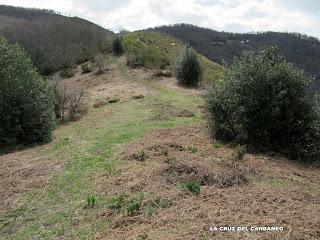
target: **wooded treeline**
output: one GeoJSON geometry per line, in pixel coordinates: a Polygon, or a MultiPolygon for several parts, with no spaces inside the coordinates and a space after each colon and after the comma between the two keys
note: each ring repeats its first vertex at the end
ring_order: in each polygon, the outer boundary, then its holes
{"type": "Polygon", "coordinates": [[[85,61],[98,52],[103,50],[108,47],[105,39],[112,34],[112,32],[90,22],[76,17],[65,17],[51,10],[27,9],[1,5],[0,8],[0,34],[6,38],[12,43],[19,43],[27,52],[41,73],[46,74],[54,73],[53,72],[76,63],[80,63],[85,61]]]}

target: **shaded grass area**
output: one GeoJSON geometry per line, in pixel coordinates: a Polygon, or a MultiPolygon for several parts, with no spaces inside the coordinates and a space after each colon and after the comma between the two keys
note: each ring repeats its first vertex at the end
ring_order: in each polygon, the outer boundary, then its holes
{"type": "MultiPolygon", "coordinates": [[[[118,174],[117,168],[122,164],[111,157],[119,145],[132,141],[153,130],[193,124],[201,122],[202,117],[197,106],[203,101],[197,97],[185,96],[163,87],[159,87],[153,83],[144,83],[158,90],[155,96],[149,96],[140,101],[131,101],[107,105],[98,109],[91,109],[88,115],[78,122],[66,125],[57,130],[55,143],[50,145],[44,153],[51,157],[58,158],[62,157],[67,160],[63,168],[53,175],[44,189],[39,189],[20,199],[15,208],[6,210],[0,217],[0,227],[1,239],[53,239],[57,238],[64,239],[87,239],[93,237],[99,230],[107,228],[109,224],[107,220],[96,219],[97,214],[107,207],[107,200],[96,194],[93,181],[95,173],[101,171],[111,175],[118,174]],[[161,104],[169,104],[178,109],[188,109],[196,114],[192,117],[185,118],[173,116],[165,120],[161,119],[157,120],[155,116],[161,115],[161,104]],[[89,196],[95,197],[95,205],[91,208],[85,208],[89,196]],[[112,116],[104,117],[106,112],[112,112],[112,116]]],[[[119,70],[125,82],[138,80],[131,76],[128,69],[119,63],[119,70]]]]}

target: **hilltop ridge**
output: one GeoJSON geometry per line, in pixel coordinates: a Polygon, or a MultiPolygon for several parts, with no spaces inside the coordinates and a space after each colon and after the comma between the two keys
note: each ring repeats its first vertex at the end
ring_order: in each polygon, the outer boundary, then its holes
{"type": "Polygon", "coordinates": [[[303,68],[308,74],[315,76],[316,79],[315,86],[316,91],[320,89],[320,42],[317,38],[297,33],[266,32],[248,33],[241,33],[221,32],[188,24],[174,24],[176,25],[162,26],[148,29],[145,31],[152,31],[164,33],[169,35],[193,46],[199,53],[220,64],[226,63],[229,64],[233,62],[234,57],[240,56],[243,51],[254,50],[261,47],[276,46],[280,49],[281,54],[285,57],[288,62],[292,62],[299,67],[303,68]]]}

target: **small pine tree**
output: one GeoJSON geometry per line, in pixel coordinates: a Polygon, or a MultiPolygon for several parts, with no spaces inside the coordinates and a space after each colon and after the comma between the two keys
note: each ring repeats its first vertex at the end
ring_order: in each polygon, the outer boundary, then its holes
{"type": "Polygon", "coordinates": [[[175,76],[176,76],[178,82],[183,85],[190,86],[197,86],[201,75],[201,69],[200,64],[198,60],[197,55],[194,49],[189,47],[185,47],[177,58],[174,67],[175,76]]]}
{"type": "Polygon", "coordinates": [[[11,147],[18,144],[24,144],[43,143],[51,140],[55,120],[54,116],[53,93],[47,82],[39,75],[29,59],[20,47],[11,45],[4,39],[0,37],[0,151],[7,147],[11,147]]]}
{"type": "Polygon", "coordinates": [[[115,37],[114,38],[112,44],[112,49],[114,54],[119,55],[123,54],[124,51],[122,43],[121,37],[117,36],[115,37]]]}

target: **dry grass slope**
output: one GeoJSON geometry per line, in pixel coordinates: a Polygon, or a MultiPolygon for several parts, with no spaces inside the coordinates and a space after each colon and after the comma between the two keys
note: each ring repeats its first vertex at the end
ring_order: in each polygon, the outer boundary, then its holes
{"type": "MultiPolygon", "coordinates": [[[[184,46],[184,44],[179,40],[175,39],[163,34],[154,32],[136,32],[134,33],[128,33],[123,36],[123,40],[126,51],[130,54],[138,55],[142,55],[146,60],[145,65],[150,68],[159,69],[164,62],[169,64],[163,67],[171,69],[174,63],[176,58],[184,46]]],[[[209,82],[214,81],[212,82],[218,81],[221,76],[224,69],[222,66],[214,62],[199,54],[198,56],[200,61],[201,66],[203,70],[202,81],[202,86],[206,86],[209,82]]]]}
{"type": "Polygon", "coordinates": [[[87,89],[86,101],[89,107],[88,114],[78,121],[62,125],[57,129],[52,143],[38,147],[0,156],[0,197],[3,204],[0,213],[0,239],[204,239],[235,239],[264,240],[286,239],[290,240],[311,239],[320,239],[320,169],[314,166],[306,166],[278,157],[247,154],[242,161],[235,160],[234,151],[231,147],[219,144],[209,137],[205,125],[203,107],[202,90],[180,88],[173,77],[153,78],[154,70],[126,68],[124,57],[114,59],[108,71],[102,75],[80,74],[80,68],[73,78],[64,80],[67,85],[87,89]],[[231,226],[282,226],[286,229],[280,233],[209,233],[210,226],[231,226]],[[193,180],[199,184],[200,192],[193,193],[185,187],[187,182],[190,189],[198,189],[193,180]],[[87,202],[89,198],[94,200],[89,207],[87,202]]]}

